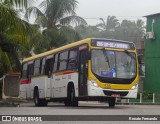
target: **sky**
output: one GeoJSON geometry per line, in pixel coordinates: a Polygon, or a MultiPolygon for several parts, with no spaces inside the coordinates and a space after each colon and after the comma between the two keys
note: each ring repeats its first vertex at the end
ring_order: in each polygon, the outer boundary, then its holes
{"type": "Polygon", "coordinates": [[[78,6],[76,10],[77,15],[82,17],[87,21],[89,25],[95,25],[99,23],[99,18],[102,18],[107,19],[107,16],[116,16],[119,21],[121,21],[125,19],[129,20],[133,20],[141,19],[145,21],[146,21],[146,18],[142,16],[144,16],[157,13],[160,13],[160,0],[76,0],[79,2],[78,6]]]}

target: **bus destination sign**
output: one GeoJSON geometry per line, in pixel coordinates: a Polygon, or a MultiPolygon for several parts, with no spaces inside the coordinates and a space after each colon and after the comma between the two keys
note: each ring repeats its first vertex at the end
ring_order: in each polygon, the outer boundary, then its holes
{"type": "Polygon", "coordinates": [[[98,40],[93,40],[92,42],[92,46],[103,47],[104,47],[108,48],[106,47],[111,48],[125,49],[134,49],[134,45],[132,43],[128,43],[117,41],[112,41],[102,40],[104,41],[98,40]]]}

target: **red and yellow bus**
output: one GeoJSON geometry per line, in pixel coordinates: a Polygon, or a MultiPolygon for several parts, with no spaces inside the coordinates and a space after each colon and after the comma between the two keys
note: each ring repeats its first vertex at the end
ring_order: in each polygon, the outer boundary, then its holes
{"type": "Polygon", "coordinates": [[[23,68],[22,73],[22,78],[20,82],[20,98],[27,99],[33,99],[36,106],[47,106],[48,102],[60,101],[64,101],[66,106],[78,106],[78,101],[88,101],[92,100],[101,101],[108,101],[110,107],[115,107],[115,98],[136,98],[138,89],[138,64],[137,55],[135,47],[133,43],[124,41],[109,39],[103,39],[89,38],[60,47],[28,58],[24,59],[22,65],[23,68]]]}

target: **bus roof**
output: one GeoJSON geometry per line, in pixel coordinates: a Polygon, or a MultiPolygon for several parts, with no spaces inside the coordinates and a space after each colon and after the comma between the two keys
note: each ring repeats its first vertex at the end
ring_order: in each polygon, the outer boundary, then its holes
{"type": "Polygon", "coordinates": [[[24,59],[23,62],[23,63],[34,60],[35,59],[43,57],[51,54],[57,52],[67,49],[73,47],[86,43],[88,43],[90,41],[95,39],[96,40],[107,40],[120,42],[133,43],[133,42],[126,41],[120,40],[111,39],[99,38],[88,38],[83,40],[82,40],[68,44],[64,46],[57,48],[54,49],[43,53],[32,56],[24,59]]]}
{"type": "Polygon", "coordinates": [[[35,59],[43,57],[51,54],[57,52],[70,48],[75,46],[80,45],[84,43],[88,43],[91,39],[92,38],[89,38],[82,40],[68,44],[64,46],[57,48],[54,49],[43,53],[32,56],[24,59],[23,62],[23,63],[26,62],[31,61],[35,59]]]}

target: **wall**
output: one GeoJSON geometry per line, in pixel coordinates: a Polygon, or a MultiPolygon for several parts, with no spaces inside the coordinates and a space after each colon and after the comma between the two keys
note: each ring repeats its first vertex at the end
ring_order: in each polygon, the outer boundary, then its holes
{"type": "Polygon", "coordinates": [[[156,93],[160,93],[160,14],[156,15],[147,17],[147,23],[146,32],[150,32],[152,31],[152,27],[151,27],[153,18],[155,21],[153,28],[154,27],[153,33],[154,32],[155,34],[155,39],[153,40],[147,39],[145,45],[145,76],[144,87],[144,91],[147,91],[156,93]]]}

